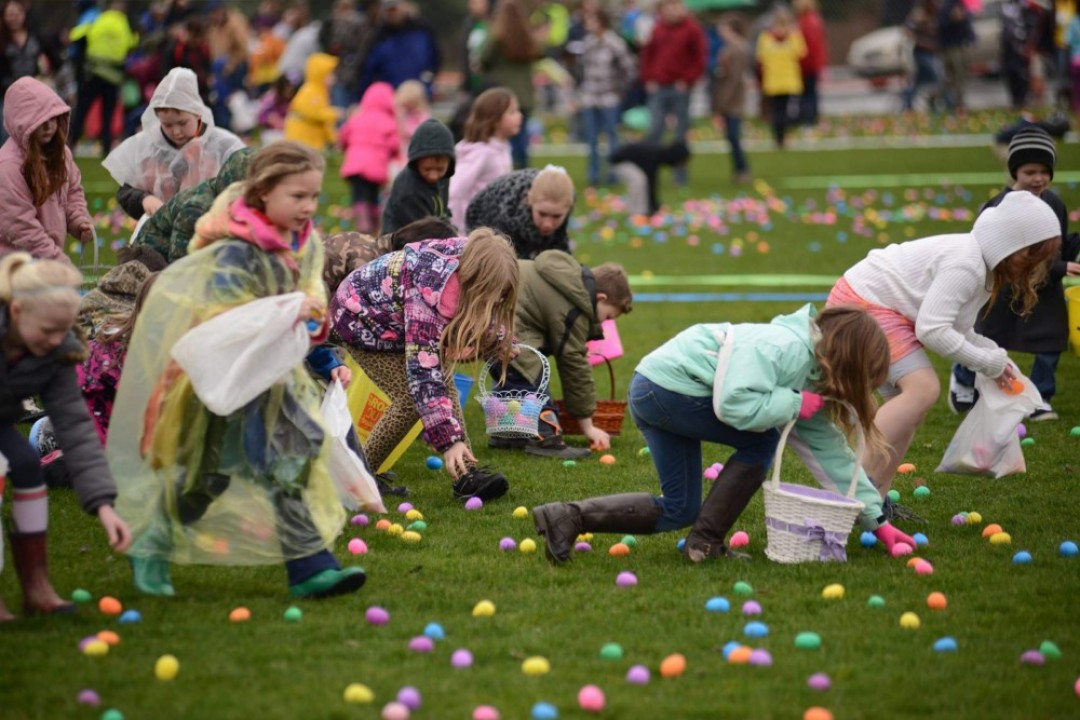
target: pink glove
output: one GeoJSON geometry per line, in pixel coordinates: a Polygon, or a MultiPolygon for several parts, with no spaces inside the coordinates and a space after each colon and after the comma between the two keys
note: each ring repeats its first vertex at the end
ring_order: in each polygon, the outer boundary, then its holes
{"type": "Polygon", "coordinates": [[[808,420],[819,412],[825,406],[825,399],[819,394],[804,390],[801,393],[801,406],[798,415],[799,420],[808,420]]]}
{"type": "Polygon", "coordinates": [[[907,535],[890,524],[886,522],[879,527],[873,534],[884,544],[887,550],[891,553],[894,546],[898,543],[907,543],[911,548],[915,548],[917,544],[914,539],[907,535]]]}

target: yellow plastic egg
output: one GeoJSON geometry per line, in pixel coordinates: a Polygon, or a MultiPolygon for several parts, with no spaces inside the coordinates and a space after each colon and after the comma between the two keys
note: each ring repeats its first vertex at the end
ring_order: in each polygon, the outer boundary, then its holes
{"type": "Polygon", "coordinates": [[[900,626],[906,629],[918,629],[922,623],[919,618],[914,612],[904,612],[900,619],[900,626]]]}
{"type": "Polygon", "coordinates": [[[87,643],[83,648],[84,655],[93,656],[102,656],[108,654],[110,645],[102,640],[98,639],[87,643]]]}
{"type": "Polygon", "coordinates": [[[967,524],[978,524],[982,523],[983,519],[980,513],[976,512],[969,512],[967,516],[967,524]]]}
{"type": "Polygon", "coordinates": [[[522,670],[525,675],[536,676],[546,674],[550,671],[550,663],[546,658],[538,656],[534,656],[525,659],[522,664],[522,670]]]}
{"type": "Polygon", "coordinates": [[[406,519],[410,520],[410,521],[423,520],[424,516],[419,510],[414,509],[410,509],[405,515],[406,519]]]}
{"type": "Polygon", "coordinates": [[[374,699],[374,693],[368,686],[358,683],[351,683],[345,689],[343,695],[345,702],[356,704],[364,704],[371,703],[374,699]]]}
{"type": "Polygon", "coordinates": [[[840,599],[844,598],[845,590],[842,584],[830,584],[823,589],[821,595],[823,599],[840,599]]]}
{"type": "Polygon", "coordinates": [[[523,506],[519,506],[512,511],[512,516],[517,519],[524,519],[528,517],[528,512],[527,508],[523,506]]]}
{"type": "Polygon", "coordinates": [[[536,552],[537,548],[537,544],[534,540],[530,538],[526,538],[519,543],[519,548],[520,552],[525,553],[532,553],[536,552]]]}
{"type": "Polygon", "coordinates": [[[171,655],[164,655],[159,658],[155,664],[155,675],[159,680],[166,681],[170,681],[176,678],[178,674],[180,666],[176,657],[171,655]]]}
{"type": "Polygon", "coordinates": [[[472,612],[473,617],[490,617],[494,616],[496,609],[494,603],[488,600],[482,600],[476,604],[472,612]]]}
{"type": "Polygon", "coordinates": [[[995,545],[1002,544],[1011,544],[1011,536],[1007,533],[1003,532],[999,532],[990,536],[990,543],[995,545]]]}
{"type": "Polygon", "coordinates": [[[399,537],[403,535],[404,529],[402,525],[398,523],[393,523],[387,529],[387,533],[392,536],[399,537]]]}
{"type": "Polygon", "coordinates": [[[417,544],[421,542],[422,537],[419,532],[411,531],[406,531],[401,534],[401,538],[404,542],[412,544],[417,544]]]}

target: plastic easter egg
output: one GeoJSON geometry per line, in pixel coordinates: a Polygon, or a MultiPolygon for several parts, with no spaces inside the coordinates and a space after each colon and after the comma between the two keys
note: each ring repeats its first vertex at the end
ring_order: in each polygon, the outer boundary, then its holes
{"type": "Polygon", "coordinates": [[[1027,436],[1027,428],[1023,423],[1019,423],[1017,427],[1017,432],[1018,436],[1022,439],[1027,436]]]}
{"type": "Polygon", "coordinates": [[[1049,660],[1057,660],[1061,659],[1062,655],[1060,648],[1053,641],[1045,640],[1040,644],[1039,651],[1042,656],[1049,660]]]}
{"type": "Polygon", "coordinates": [[[377,521],[376,526],[376,530],[382,532],[386,532],[390,529],[393,524],[389,519],[384,518],[377,521]]]}
{"type": "Polygon", "coordinates": [[[914,564],[915,573],[919,575],[933,575],[934,569],[931,563],[925,560],[920,560],[914,564]]]}
{"type": "Polygon", "coordinates": [[[990,536],[990,543],[995,545],[1006,544],[1011,544],[1011,536],[1007,533],[1001,531],[990,536]]]}
{"type": "Polygon", "coordinates": [[[916,468],[915,464],[909,463],[903,463],[898,466],[896,472],[900,474],[909,474],[915,472],[916,468]]]}
{"type": "Polygon", "coordinates": [[[750,600],[743,603],[742,608],[742,614],[749,616],[753,616],[760,615],[762,611],[761,605],[756,601],[750,600]]]}
{"type": "Polygon", "coordinates": [[[887,494],[888,499],[894,503],[899,501],[901,497],[900,492],[894,489],[890,489],[887,494]]]}
{"type": "Polygon", "coordinates": [[[733,593],[740,595],[753,595],[753,589],[751,585],[744,581],[737,581],[733,586],[733,593]]]}
{"type": "Polygon", "coordinates": [[[828,675],[824,673],[815,673],[808,678],[807,682],[807,686],[811,689],[822,692],[829,690],[831,687],[831,681],[828,675]]]}
{"type": "MultiPolygon", "coordinates": [[[[427,523],[423,520],[419,519],[411,523],[406,527],[406,531],[410,531],[423,534],[422,533],[426,531],[428,527],[427,523]]],[[[416,512],[415,510],[410,512],[416,512]]]]}
{"type": "Polygon", "coordinates": [[[890,553],[894,558],[910,554],[914,551],[908,543],[899,542],[894,545],[890,553]]]}
{"type": "Polygon", "coordinates": [[[844,598],[845,590],[842,584],[830,584],[823,589],[820,596],[824,599],[840,599],[844,598]]]}
{"type": "Polygon", "coordinates": [[[705,607],[708,612],[720,612],[727,613],[730,609],[730,603],[725,597],[712,597],[706,601],[705,607]]]}
{"type": "Polygon", "coordinates": [[[105,711],[101,716],[100,720],[126,720],[122,712],[116,709],[112,708],[105,711]]]}
{"type": "Polygon", "coordinates": [[[748,664],[752,653],[752,649],[748,647],[740,645],[729,652],[727,658],[728,664],[748,664]]]}
{"type": "Polygon", "coordinates": [[[245,607],[237,607],[230,611],[228,618],[230,622],[244,622],[250,620],[251,616],[251,611],[245,607]]]}
{"type": "Polygon", "coordinates": [[[1008,380],[1007,386],[1001,389],[1008,395],[1018,395],[1024,392],[1024,382],[1017,378],[1013,378],[1008,380]]]}
{"type": "Polygon", "coordinates": [[[820,648],[822,643],[820,636],[814,632],[801,632],[796,635],[794,643],[796,648],[801,649],[816,650],[820,648]]]}
{"type": "Polygon", "coordinates": [[[283,619],[288,622],[298,622],[303,618],[303,613],[301,609],[291,605],[283,614],[283,619]]]}
{"type": "Polygon", "coordinates": [[[403,526],[399,523],[392,523],[388,529],[387,527],[387,534],[394,537],[400,537],[404,534],[405,530],[403,526]]]}
{"type": "Polygon", "coordinates": [[[632,535],[626,535],[619,541],[623,544],[630,548],[635,548],[637,545],[637,539],[632,535]]]}
{"type": "Polygon", "coordinates": [[[917,629],[921,626],[921,622],[918,616],[912,612],[904,612],[900,618],[899,623],[902,628],[909,629],[917,629]]]}
{"type": "Polygon", "coordinates": [[[428,456],[425,461],[425,466],[430,470],[439,470],[443,468],[444,462],[441,457],[435,456],[428,456]]]}
{"type": "Polygon", "coordinates": [[[473,511],[483,508],[484,504],[481,498],[473,496],[469,498],[465,503],[464,507],[466,510],[473,511]]]}
{"type": "Polygon", "coordinates": [[[807,709],[803,715],[803,720],[833,720],[833,714],[826,708],[816,706],[807,709]]]}
{"type": "MultiPolygon", "coordinates": [[[[647,457],[651,455],[650,449],[646,446],[639,449],[637,453],[639,457],[647,457]]],[[[1075,429],[1080,430],[1080,427],[1075,429]]],[[[1078,432],[1077,435],[1080,435],[1080,432],[1078,432]]]]}
{"type": "Polygon", "coordinates": [[[512,511],[512,516],[517,519],[523,519],[527,518],[529,514],[527,508],[523,506],[518,506],[512,511]]]}
{"type": "Polygon", "coordinates": [[[1041,666],[1045,664],[1045,658],[1038,650],[1027,650],[1020,657],[1021,664],[1025,664],[1041,666]]]}
{"type": "Polygon", "coordinates": [[[878,540],[874,533],[869,531],[863,531],[860,536],[860,545],[865,548],[873,548],[878,544],[878,540]]]}
{"type": "Polygon", "coordinates": [[[967,515],[963,513],[959,513],[954,515],[951,519],[951,523],[958,526],[967,524],[967,515]]]}
{"type": "Polygon", "coordinates": [[[633,665],[628,671],[626,677],[626,681],[631,684],[642,685],[648,684],[651,678],[650,670],[643,665],[633,665]]]}
{"type": "Polygon", "coordinates": [[[915,541],[917,547],[925,547],[929,545],[929,541],[927,536],[922,533],[915,533],[911,536],[915,541]]]}
{"type": "Polygon", "coordinates": [[[155,676],[162,681],[172,681],[177,677],[180,667],[179,662],[176,657],[169,655],[163,655],[155,662],[155,676]]]}
{"type": "Polygon", "coordinates": [[[517,543],[512,537],[502,537],[499,542],[499,550],[506,552],[512,552],[517,550],[517,543]]]}
{"type": "Polygon", "coordinates": [[[368,686],[358,683],[352,683],[347,685],[343,693],[343,698],[346,703],[355,704],[366,704],[371,703],[374,699],[374,693],[368,686]]]}
{"type": "Polygon", "coordinates": [[[100,612],[107,615],[118,616],[123,611],[123,607],[120,601],[115,598],[110,596],[107,596],[100,599],[98,605],[100,612]]]}
{"type": "Polygon", "coordinates": [[[967,524],[981,524],[983,521],[981,514],[977,512],[968,512],[966,518],[967,524]]]}
{"type": "Polygon", "coordinates": [[[533,705],[531,712],[531,716],[532,720],[556,720],[559,716],[558,709],[552,704],[545,702],[540,702],[533,705]]]}
{"type": "Polygon", "coordinates": [[[767,637],[769,633],[769,629],[765,623],[758,622],[754,621],[746,624],[743,631],[745,636],[752,638],[760,638],[767,637]]]}
{"type": "Polygon", "coordinates": [[[420,543],[422,539],[422,535],[418,532],[414,531],[404,531],[401,535],[401,539],[405,542],[411,544],[416,544],[420,543]]]}
{"type": "Polygon", "coordinates": [[[1059,545],[1059,555],[1069,558],[1076,557],[1079,551],[1076,542],[1066,540],[1059,545]]]}
{"type": "Polygon", "coordinates": [[[638,580],[635,574],[629,571],[623,571],[618,574],[616,580],[616,585],[620,587],[632,587],[638,585],[638,580]]]}
{"type": "Polygon", "coordinates": [[[388,611],[381,607],[377,606],[370,606],[365,613],[365,618],[368,623],[372,625],[379,626],[387,624],[390,619],[390,615],[388,611]]]}
{"type": "Polygon", "coordinates": [[[97,639],[111,646],[119,645],[120,641],[120,638],[118,634],[112,631],[104,630],[97,633],[97,639]]]}
{"type": "Polygon", "coordinates": [[[410,508],[405,514],[407,520],[412,521],[422,521],[424,517],[421,511],[414,508],[410,508]]]}
{"type": "Polygon", "coordinates": [[[445,639],[445,632],[442,626],[437,623],[431,622],[426,625],[423,632],[425,636],[437,641],[445,639]]]}
{"type": "Polygon", "coordinates": [[[743,647],[739,642],[735,641],[728,641],[722,648],[721,652],[723,657],[725,661],[729,660],[730,654],[740,647],[743,647]]]}
{"type": "Polygon", "coordinates": [[[744,531],[737,531],[731,535],[728,544],[729,547],[734,548],[743,547],[748,545],[750,541],[749,535],[744,531]]]}
{"type": "Polygon", "coordinates": [[[451,656],[451,665],[455,668],[469,668],[473,663],[473,656],[471,652],[465,649],[458,649],[453,652],[451,656]]]}
{"type": "Polygon", "coordinates": [[[410,711],[408,707],[401,703],[395,700],[385,705],[382,709],[380,716],[382,720],[407,720],[410,716],[410,711]]]}
{"type": "Polygon", "coordinates": [[[660,675],[665,678],[669,678],[681,676],[685,672],[686,666],[686,659],[682,654],[676,653],[664,658],[660,665],[660,675]]]}
{"type": "Polygon", "coordinates": [[[582,710],[587,712],[598,713],[604,709],[606,703],[606,699],[602,690],[598,687],[594,685],[586,685],[578,692],[578,703],[582,710]]]}
{"type": "Polygon", "coordinates": [[[434,643],[433,639],[425,635],[420,635],[411,639],[408,645],[408,649],[412,652],[423,653],[428,653],[434,651],[434,643]]]}
{"type": "Polygon", "coordinates": [[[108,654],[110,646],[104,641],[95,638],[82,646],[82,651],[86,656],[99,657],[108,654]]]}
{"type": "Polygon", "coordinates": [[[397,701],[411,710],[409,711],[414,711],[420,708],[422,704],[422,698],[419,690],[411,686],[405,686],[400,689],[397,695],[397,701]]]}
{"type": "Polygon", "coordinates": [[[935,591],[929,594],[926,601],[927,607],[934,610],[945,610],[947,607],[947,598],[943,593],[935,591]]]}
{"type": "Polygon", "coordinates": [[[132,624],[141,622],[142,618],[141,614],[138,610],[130,609],[124,611],[120,616],[118,620],[120,624],[132,624]]]}
{"type": "Polygon", "coordinates": [[[523,673],[530,676],[537,676],[547,674],[550,670],[550,663],[546,658],[539,656],[534,656],[525,659],[522,664],[521,668],[523,673]]]}
{"type": "Polygon", "coordinates": [[[617,461],[615,456],[611,454],[603,454],[599,459],[599,463],[606,465],[614,465],[617,461]]]}
{"type": "MultiPolygon", "coordinates": [[[[1079,676],[1074,684],[1074,693],[1080,698],[1080,678],[1079,676]]],[[[1074,428],[1075,431],[1078,428],[1074,428]]],[[[1079,432],[1074,434],[1080,434],[1079,432]]]]}
{"type": "Polygon", "coordinates": [[[681,553],[685,549],[686,538],[682,538],[677,541],[676,546],[677,551],[681,553]]]}
{"type": "Polygon", "coordinates": [[[924,499],[930,497],[931,491],[929,487],[925,486],[918,486],[913,491],[913,496],[918,499],[924,499]]]}
{"type": "Polygon", "coordinates": [[[867,607],[875,609],[885,607],[886,603],[883,597],[879,595],[873,595],[868,598],[867,607]]]}
{"type": "Polygon", "coordinates": [[[1002,526],[996,523],[991,523],[984,527],[981,534],[983,538],[987,539],[996,533],[1004,532],[1002,526]]]}
{"type": "Polygon", "coordinates": [[[609,555],[616,557],[623,557],[630,554],[630,548],[625,544],[620,542],[612,545],[609,549],[609,555]]]}
{"type": "Polygon", "coordinates": [[[756,649],[751,652],[748,662],[751,666],[762,667],[770,667],[774,663],[770,652],[764,649],[756,649]]]}
{"type": "Polygon", "coordinates": [[[362,539],[354,538],[349,541],[347,548],[350,553],[355,555],[362,554],[366,554],[368,550],[366,543],[362,539]]]}
{"type": "Polygon", "coordinates": [[[530,538],[526,538],[519,543],[519,548],[520,552],[528,554],[535,553],[537,549],[537,545],[535,541],[530,538]]]}
{"type": "Polygon", "coordinates": [[[474,607],[472,611],[472,617],[490,617],[494,616],[496,609],[494,603],[488,600],[480,600],[474,607]]]}
{"type": "Polygon", "coordinates": [[[710,466],[703,471],[703,475],[704,479],[711,481],[715,481],[719,476],[719,472],[714,466],[710,466]]]}
{"type": "Polygon", "coordinates": [[[369,525],[370,521],[367,515],[361,513],[353,516],[350,521],[351,524],[363,527],[367,527],[369,525]]]}
{"type": "Polygon", "coordinates": [[[623,649],[618,643],[610,642],[604,644],[601,649],[599,655],[601,659],[611,661],[621,660],[624,654],[623,649]]]}
{"type": "Polygon", "coordinates": [[[579,553],[590,552],[592,551],[592,546],[588,542],[580,541],[575,543],[574,550],[579,553]]]}
{"type": "Polygon", "coordinates": [[[1030,552],[1021,550],[1015,553],[1012,559],[1014,564],[1030,564],[1033,558],[1030,552]]]}
{"type": "Polygon", "coordinates": [[[933,645],[933,650],[939,653],[956,652],[958,648],[956,640],[951,637],[944,637],[937,640],[933,645]]]}
{"type": "Polygon", "coordinates": [[[1075,426],[1070,429],[1070,436],[1075,437],[1080,437],[1080,426],[1075,426]]]}
{"type": "Polygon", "coordinates": [[[410,502],[401,502],[397,507],[397,512],[402,514],[406,514],[415,508],[410,502]]]}
{"type": "Polygon", "coordinates": [[[82,689],[77,696],[77,701],[79,704],[88,705],[96,707],[100,704],[100,697],[97,692],[91,689],[82,689]]]}
{"type": "Polygon", "coordinates": [[[81,604],[91,601],[92,596],[86,589],[77,589],[72,592],[71,598],[73,602],[81,604]]]}

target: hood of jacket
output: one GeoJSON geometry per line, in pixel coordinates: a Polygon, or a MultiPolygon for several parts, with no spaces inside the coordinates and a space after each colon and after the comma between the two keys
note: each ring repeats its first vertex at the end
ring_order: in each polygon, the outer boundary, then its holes
{"type": "Polygon", "coordinates": [[[24,153],[27,148],[29,139],[33,132],[50,119],[70,114],[70,107],[50,88],[36,79],[24,76],[11,85],[4,97],[3,120],[5,130],[24,153]]]}
{"type": "Polygon", "coordinates": [[[820,331],[813,320],[818,313],[814,305],[808,303],[791,314],[777,316],[771,320],[769,324],[787,329],[801,341],[811,355],[815,355],[815,347],[821,336],[820,331]]]}
{"type": "Polygon", "coordinates": [[[395,110],[394,99],[394,89],[388,82],[375,82],[364,93],[360,101],[358,112],[367,113],[388,114],[393,117],[395,110]]]}
{"type": "Polygon", "coordinates": [[[988,268],[992,270],[1003,260],[1019,250],[1061,235],[1061,224],[1055,213],[1046,202],[1029,192],[1015,191],[1007,194],[997,206],[988,208],[981,213],[976,220],[971,233],[978,244],[988,268]]]}
{"type": "Polygon", "coordinates": [[[305,67],[305,84],[312,84],[324,86],[328,77],[336,70],[339,61],[337,57],[324,53],[319,52],[311,55],[307,60],[305,67]]]}
{"type": "MultiPolygon", "coordinates": [[[[521,259],[521,263],[532,262],[536,272],[545,282],[583,312],[584,316],[590,319],[590,324],[600,328],[596,318],[595,298],[586,288],[582,278],[582,264],[570,255],[560,250],[548,250],[540,253],[531,261],[521,259]]],[[[590,330],[590,337],[594,334],[590,330]]]]}
{"type": "Polygon", "coordinates": [[[214,196],[218,195],[231,185],[240,182],[245,179],[250,162],[256,151],[254,148],[245,147],[233,152],[222,166],[215,177],[209,180],[210,189],[214,196]]]}
{"type": "Polygon", "coordinates": [[[109,270],[99,281],[97,286],[100,291],[111,296],[125,296],[134,298],[143,281],[153,273],[141,262],[133,260],[118,265],[109,270]]]}
{"type": "Polygon", "coordinates": [[[408,151],[408,163],[415,168],[415,162],[421,158],[436,156],[445,156],[450,158],[449,169],[443,179],[453,176],[456,165],[456,158],[454,138],[448,127],[441,122],[433,118],[429,118],[418,126],[410,141],[408,151]]]}
{"type": "Polygon", "coordinates": [[[470,163],[478,163],[488,158],[499,158],[509,155],[509,143],[493,138],[484,142],[470,142],[463,140],[458,142],[455,146],[455,162],[460,163],[464,166],[470,163]]]}

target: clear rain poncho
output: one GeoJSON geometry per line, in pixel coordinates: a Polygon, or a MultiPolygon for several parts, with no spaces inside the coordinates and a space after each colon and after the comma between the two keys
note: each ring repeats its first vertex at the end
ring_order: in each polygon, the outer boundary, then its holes
{"type": "Polygon", "coordinates": [[[215,127],[212,113],[200,97],[195,73],[187,68],[178,67],[170,71],[158,85],[142,118],[142,131],[126,140],[109,154],[102,164],[118,184],[131,186],[150,193],[165,202],[181,191],[214,177],[230,155],[245,146],[241,139],[229,131],[215,127]],[[157,112],[162,109],[180,110],[198,116],[206,130],[179,148],[175,147],[163,134],[157,112]]]}
{"type": "MultiPolygon", "coordinates": [[[[105,452],[118,486],[117,512],[129,523],[134,539],[130,555],[156,557],[178,563],[253,565],[303,558],[330,547],[343,526],[344,512],[327,467],[331,444],[321,422],[322,391],[301,362],[276,384],[236,412],[225,417],[213,415],[196,397],[191,383],[170,356],[171,348],[190,328],[222,312],[259,298],[299,291],[325,297],[321,276],[323,258],[322,245],[314,231],[299,251],[280,256],[235,238],[236,223],[227,226],[230,232],[199,250],[207,217],[202,218],[190,253],[161,273],[142,310],[129,346],[105,452]]],[[[225,191],[209,214],[226,212],[236,192],[225,191]]]]}

